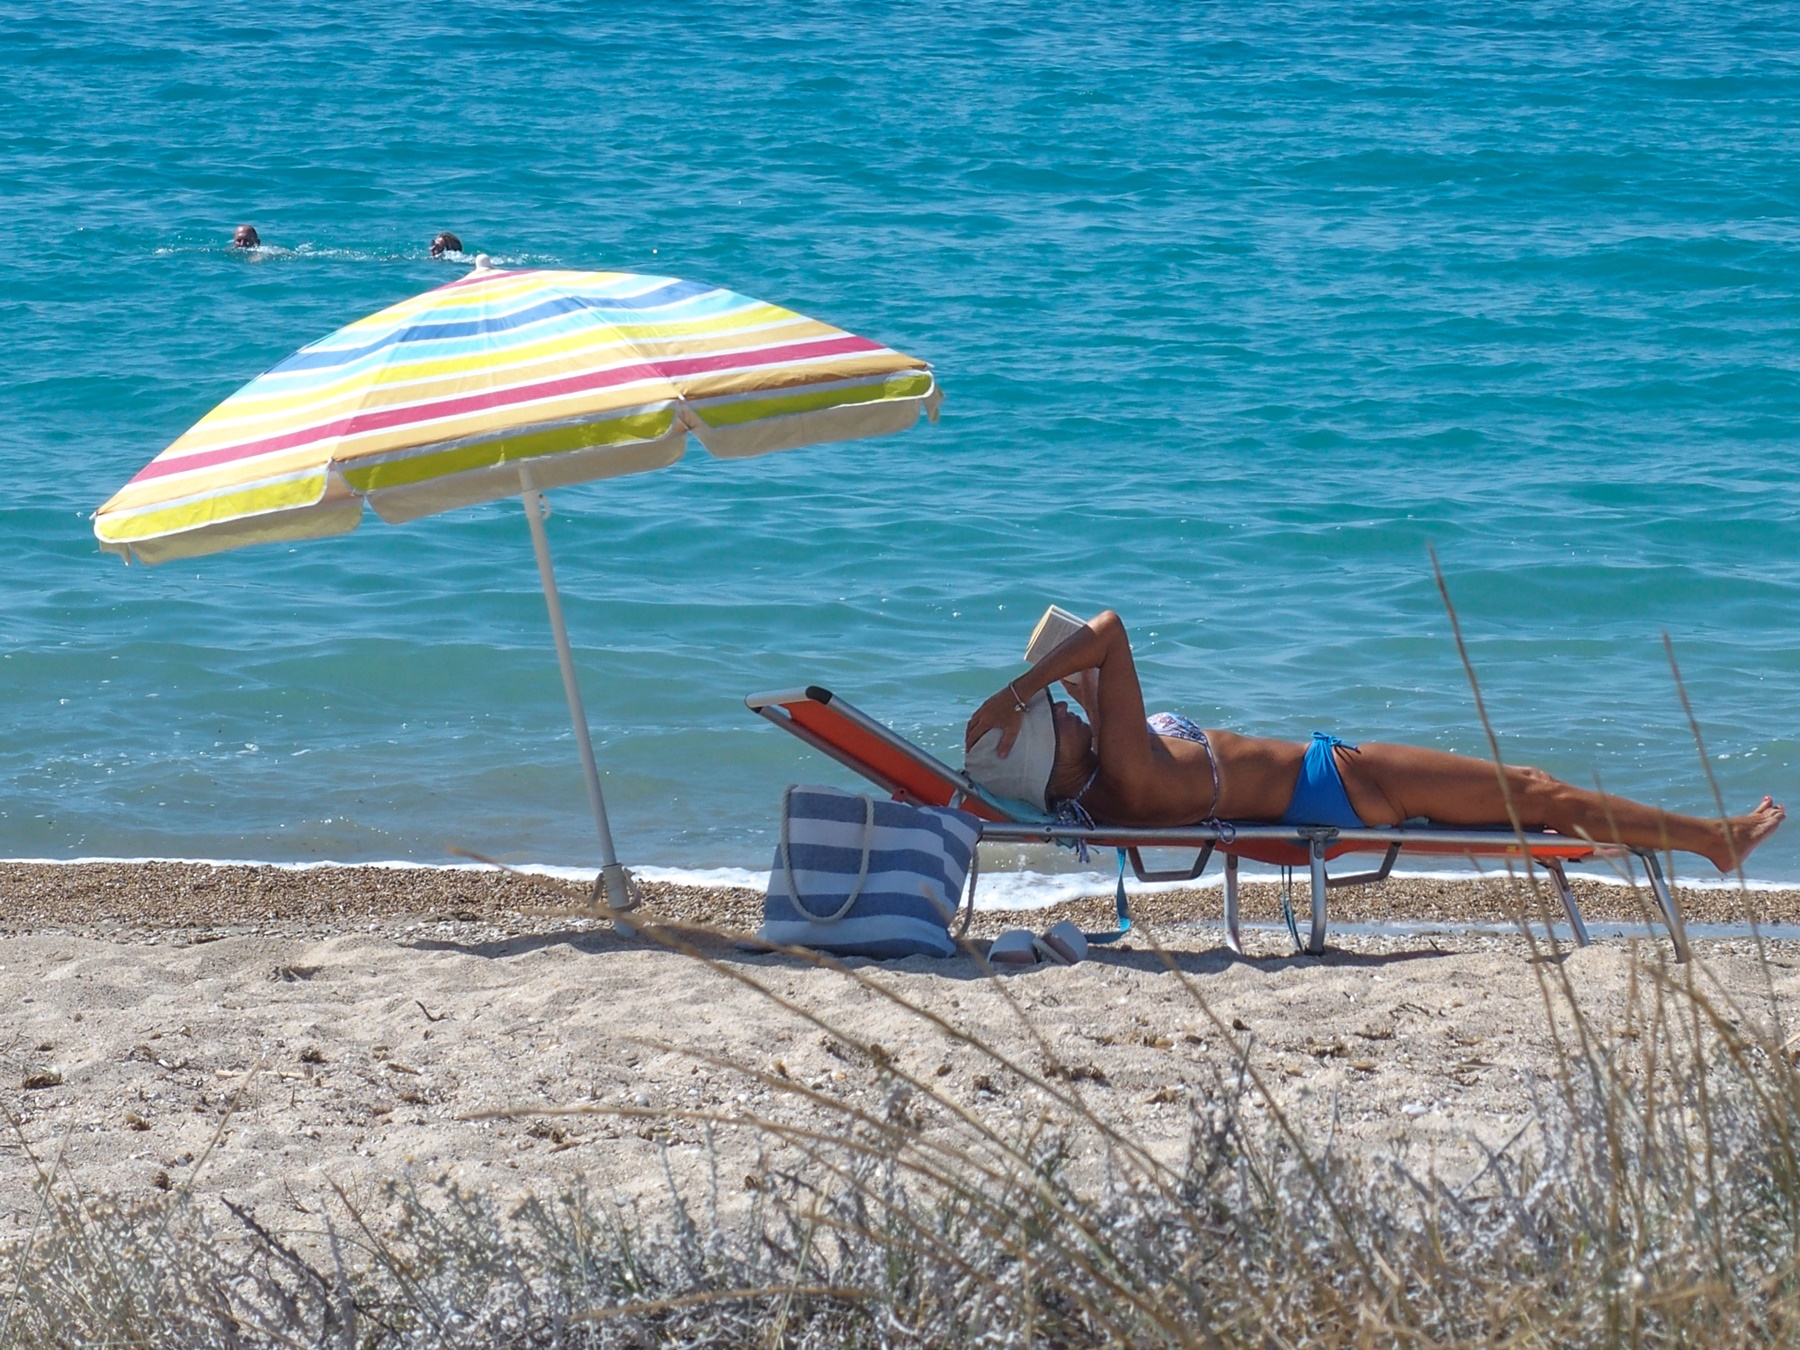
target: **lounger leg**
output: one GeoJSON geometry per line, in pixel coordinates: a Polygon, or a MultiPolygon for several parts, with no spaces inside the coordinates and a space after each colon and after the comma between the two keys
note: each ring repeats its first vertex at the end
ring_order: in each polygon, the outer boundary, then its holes
{"type": "Polygon", "coordinates": [[[1239,860],[1235,855],[1227,854],[1224,863],[1224,920],[1227,931],[1227,943],[1231,951],[1240,956],[1244,955],[1241,937],[1239,903],[1239,860]]]}
{"type": "Polygon", "coordinates": [[[1311,929],[1307,951],[1312,954],[1321,954],[1325,949],[1327,880],[1326,871],[1325,844],[1324,840],[1312,839],[1309,846],[1311,878],[1311,929]]]}
{"type": "Polygon", "coordinates": [[[1652,888],[1665,919],[1678,963],[1689,961],[1690,953],[1684,922],[1677,907],[1655,852],[1648,849],[1634,850],[1643,863],[1652,888]]]}
{"type": "Polygon", "coordinates": [[[1591,939],[1567,878],[1563,862],[1559,858],[1543,861],[1543,867],[1552,879],[1571,925],[1577,946],[1584,947],[1590,945],[1591,939]]]}

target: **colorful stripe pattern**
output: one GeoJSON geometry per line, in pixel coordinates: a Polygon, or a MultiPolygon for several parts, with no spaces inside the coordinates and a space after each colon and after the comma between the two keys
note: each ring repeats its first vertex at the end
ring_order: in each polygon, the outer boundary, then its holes
{"type": "Polygon", "coordinates": [[[263,540],[311,537],[355,528],[364,498],[392,520],[554,485],[649,469],[676,459],[690,430],[716,455],[735,456],[895,430],[936,407],[939,396],[928,364],[790,310],[705,284],[634,274],[555,271],[480,271],[360,320],[294,354],[232,395],[153,460],[95,515],[95,530],[104,547],[149,561],[207,553],[263,540]]]}

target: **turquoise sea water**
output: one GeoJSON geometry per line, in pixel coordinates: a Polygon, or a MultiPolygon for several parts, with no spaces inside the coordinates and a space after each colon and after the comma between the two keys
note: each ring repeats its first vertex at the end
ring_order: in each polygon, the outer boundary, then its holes
{"type": "MultiPolygon", "coordinates": [[[[745,693],[820,681],[945,752],[974,701],[1008,677],[1041,606],[1117,607],[1133,627],[1151,700],[1213,724],[1301,737],[1311,730],[1484,750],[1426,552],[1436,546],[1508,757],[1687,810],[1711,808],[1660,640],[1672,637],[1726,801],[1800,797],[1800,548],[1794,493],[1800,412],[1800,8],[1788,3],[1157,5],[1113,4],[466,5],[342,19],[326,6],[0,5],[0,208],[7,268],[0,294],[0,856],[140,855],[443,860],[452,844],[507,859],[591,863],[594,847],[524,520],[515,502],[313,543],[130,571],[97,553],[88,514],[216,401],[298,345],[458,272],[424,247],[444,227],[505,263],[648,270],[716,282],[797,307],[933,361],[947,396],[941,424],[882,440],[722,464],[696,450],[673,471],[555,493],[551,534],[623,859],[695,868],[765,861],[784,783],[847,779],[744,711],[745,693]],[[252,258],[223,247],[244,220],[273,247],[252,258]]],[[[1757,855],[1755,876],[1800,880],[1800,825],[1757,855]]]]}

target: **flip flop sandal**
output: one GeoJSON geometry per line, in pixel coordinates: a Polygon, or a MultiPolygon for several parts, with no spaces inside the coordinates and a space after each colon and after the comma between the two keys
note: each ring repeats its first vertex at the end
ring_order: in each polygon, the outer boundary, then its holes
{"type": "Polygon", "coordinates": [[[1088,942],[1082,932],[1071,922],[1065,920],[1054,925],[1039,938],[1034,939],[1034,947],[1040,956],[1054,964],[1065,966],[1077,964],[1088,955],[1088,942]]]}
{"type": "Polygon", "coordinates": [[[991,966],[1011,968],[1029,967],[1038,963],[1040,955],[1037,949],[1038,938],[1027,929],[1014,929],[1004,933],[994,940],[988,949],[987,960],[991,966]]]}

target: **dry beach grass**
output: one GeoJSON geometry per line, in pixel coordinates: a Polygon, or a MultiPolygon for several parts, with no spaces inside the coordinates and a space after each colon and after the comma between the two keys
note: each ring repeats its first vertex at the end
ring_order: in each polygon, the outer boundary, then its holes
{"type": "MultiPolygon", "coordinates": [[[[1788,1337],[1800,1179],[1792,1138],[1800,1106],[1785,1028],[1800,985],[1800,944],[1707,941],[1695,967],[1668,967],[1663,944],[1611,941],[1579,952],[1470,931],[1346,936],[1321,958],[1291,956],[1283,933],[1252,933],[1252,960],[1231,958],[1214,927],[1216,890],[1150,896],[1143,934],[1079,967],[989,980],[973,957],[835,969],[790,956],[748,953],[679,925],[751,923],[754,896],[654,887],[647,915],[677,925],[624,937],[593,921],[531,913],[581,898],[564,883],[481,871],[12,865],[0,877],[6,1028],[0,1234],[11,1279],[0,1344],[689,1344],[1384,1344],[1423,1339],[1746,1343],[1788,1337]]],[[[1391,883],[1366,895],[1393,916],[1499,918],[1516,906],[1502,881],[1391,883]]],[[[1791,895],[1755,894],[1779,918],[1791,895]]]]}

